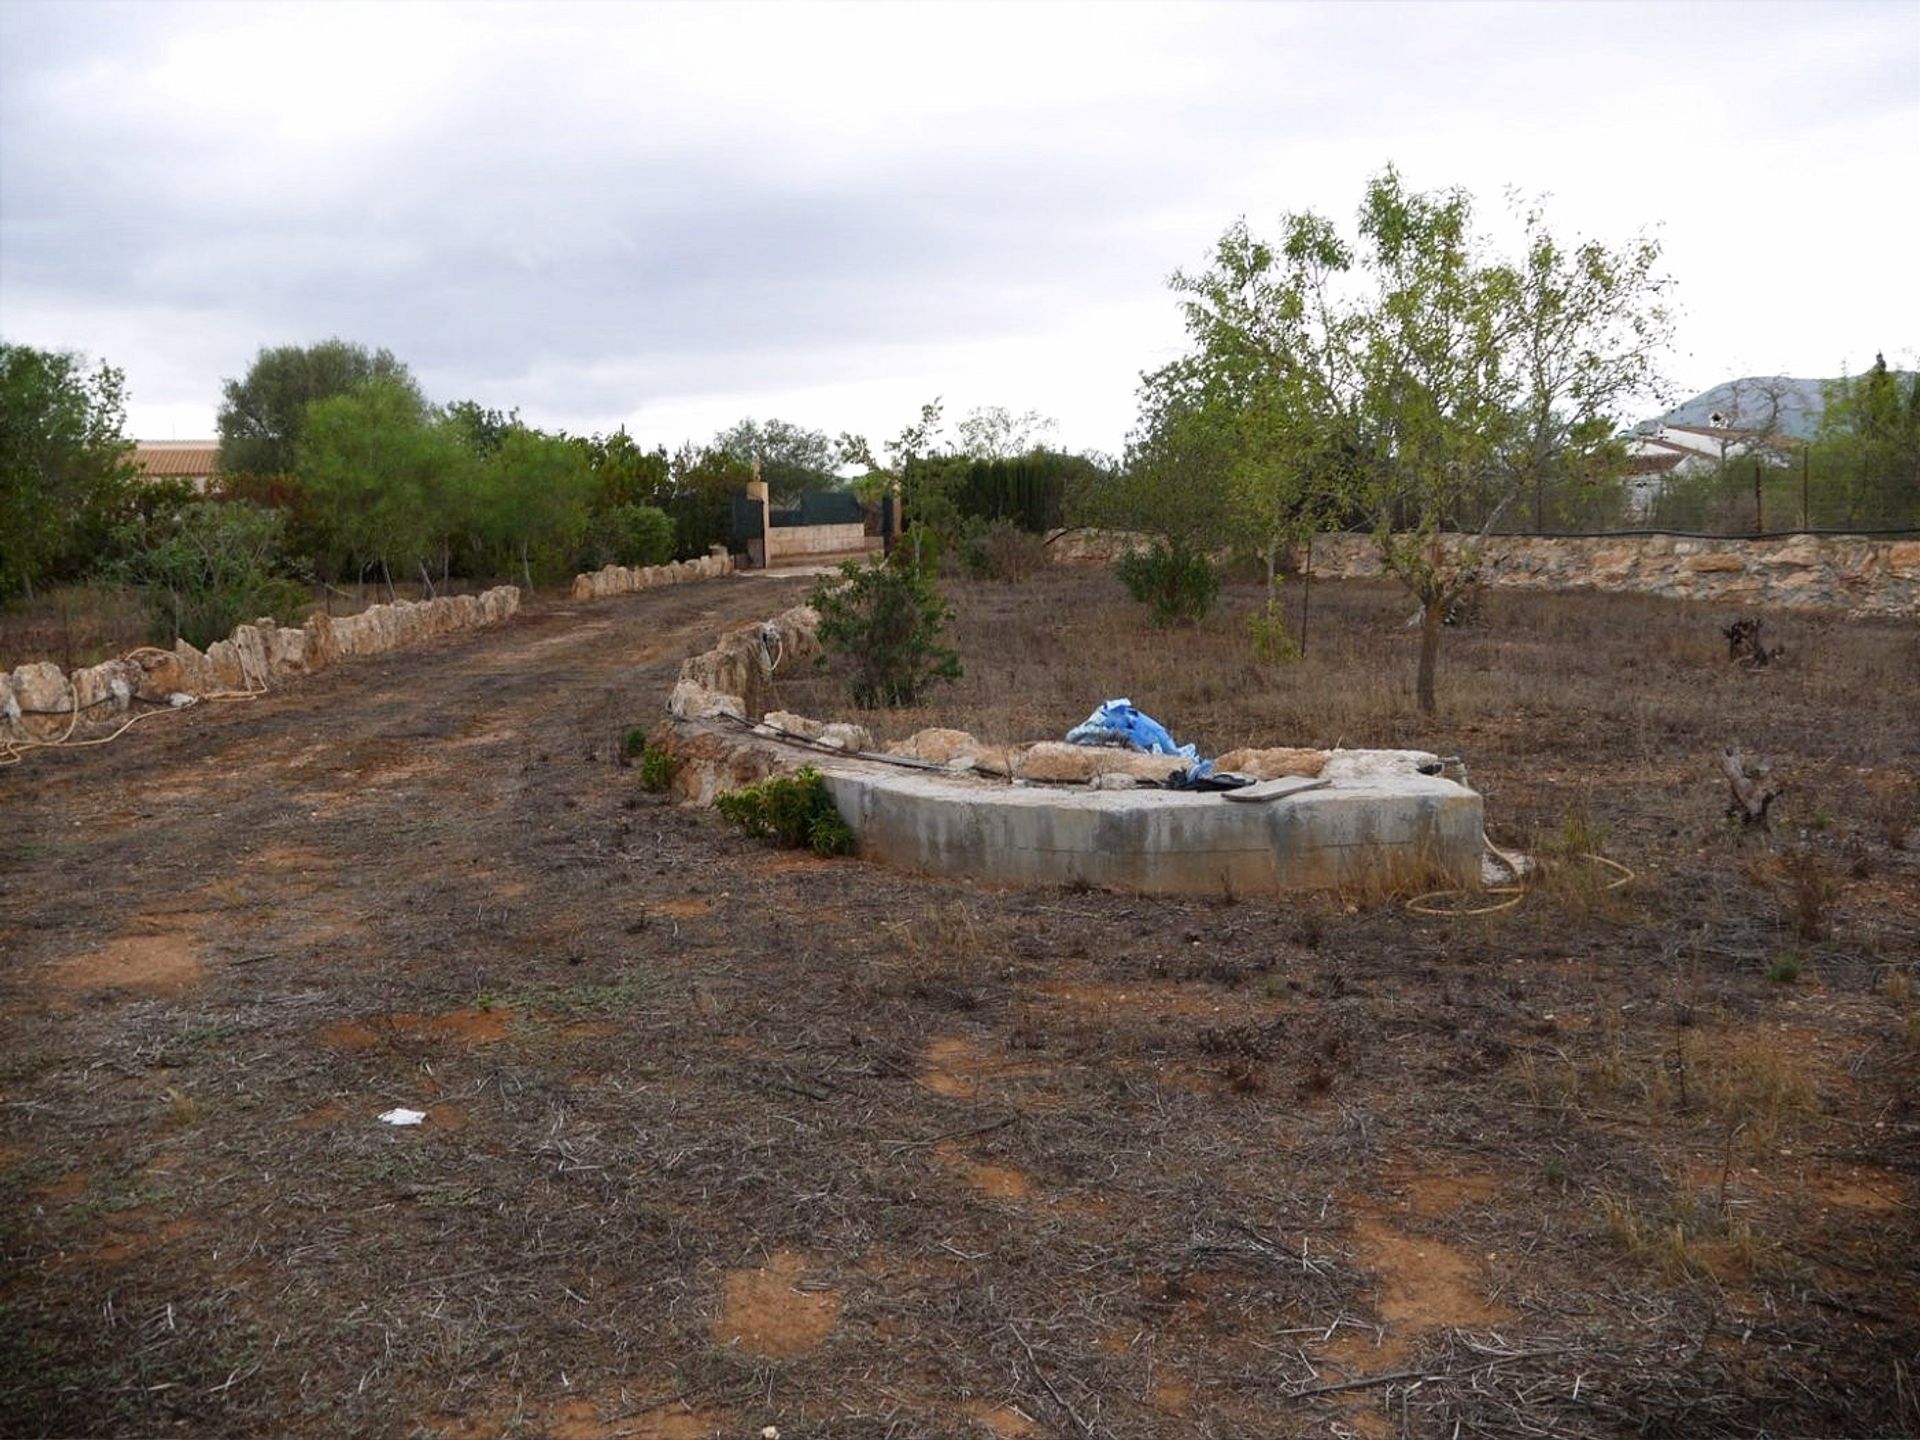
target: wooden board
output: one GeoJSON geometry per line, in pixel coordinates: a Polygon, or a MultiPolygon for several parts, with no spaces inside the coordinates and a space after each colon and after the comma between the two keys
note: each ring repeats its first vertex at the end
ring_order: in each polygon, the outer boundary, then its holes
{"type": "Polygon", "coordinates": [[[1329,786],[1329,781],[1312,777],[1290,776],[1262,782],[1238,789],[1220,792],[1226,800],[1244,803],[1258,803],[1272,801],[1329,786]]]}

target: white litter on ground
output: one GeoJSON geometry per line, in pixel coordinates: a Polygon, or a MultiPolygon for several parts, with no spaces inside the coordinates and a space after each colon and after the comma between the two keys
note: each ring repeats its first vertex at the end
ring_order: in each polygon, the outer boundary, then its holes
{"type": "Polygon", "coordinates": [[[397,1107],[382,1114],[377,1118],[382,1122],[394,1126],[417,1126],[423,1123],[426,1117],[425,1112],[397,1107]]]}

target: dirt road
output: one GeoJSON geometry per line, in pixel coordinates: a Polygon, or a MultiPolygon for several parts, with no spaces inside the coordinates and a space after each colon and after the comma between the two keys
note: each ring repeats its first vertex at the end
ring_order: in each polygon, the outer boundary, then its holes
{"type": "Polygon", "coordinates": [[[644,793],[616,755],[623,730],[654,723],[679,662],[722,627],[794,604],[806,582],[736,579],[527,614],[501,630],[333,670],[263,699],[154,720],[108,748],[40,755],[0,774],[0,1434],[744,1437],[1155,1436],[1893,1432],[1910,1423],[1916,1313],[1911,1053],[1885,1003],[1863,989],[1769,986],[1736,915],[1678,933],[1698,882],[1651,880],[1636,909],[1575,898],[1469,926],[1343,903],[1180,901],[1069,892],[1002,894],[766,850],[644,793]],[[1770,1152],[1685,1088],[1743,1099],[1766,1080],[1770,1152]],[[381,1123],[395,1106],[425,1112],[416,1128],[381,1123]],[[1701,933],[1683,969],[1671,937],[1701,933]]]}

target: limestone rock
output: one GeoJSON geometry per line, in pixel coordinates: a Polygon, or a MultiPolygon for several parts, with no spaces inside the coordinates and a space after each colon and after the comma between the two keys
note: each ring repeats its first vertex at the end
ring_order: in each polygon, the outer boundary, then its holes
{"type": "Polygon", "coordinates": [[[649,746],[666,752],[675,762],[670,793],[677,801],[710,806],[717,795],[757,782],[782,769],[794,768],[792,758],[767,742],[752,743],[745,737],[667,722],[657,726],[648,739],[649,746]]]}
{"type": "Polygon", "coordinates": [[[746,703],[740,696],[711,688],[683,675],[673,687],[667,706],[669,714],[678,719],[687,720],[709,719],[724,715],[743,720],[748,719],[746,703]]]}
{"type": "Polygon", "coordinates": [[[1085,746],[1044,740],[1015,753],[1012,772],[1021,779],[1042,783],[1087,783],[1100,774],[1124,773],[1138,780],[1160,782],[1186,769],[1190,762],[1178,756],[1156,755],[1110,747],[1085,746]]]}
{"type": "Polygon", "coordinates": [[[21,711],[63,713],[70,711],[73,704],[73,693],[60,666],[50,662],[37,662],[18,667],[12,675],[12,691],[21,711]]]}
{"type": "Polygon", "coordinates": [[[110,715],[124,712],[128,709],[136,687],[145,676],[140,667],[132,661],[112,660],[75,672],[69,681],[80,706],[82,721],[103,719],[110,715]]]}
{"type": "Polygon", "coordinates": [[[762,724],[790,735],[811,740],[819,738],[827,728],[825,723],[788,711],[769,711],[762,718],[762,724]]]}
{"type": "Polygon", "coordinates": [[[181,680],[179,690],[192,695],[206,694],[220,687],[208,656],[182,638],[175,642],[174,655],[178,663],[181,680]]]}
{"type": "Polygon", "coordinates": [[[186,691],[185,671],[178,654],[147,648],[135,653],[132,661],[139,673],[134,682],[134,693],[140,699],[153,702],[163,702],[172,694],[186,691]]]}
{"type": "Polygon", "coordinates": [[[857,724],[844,722],[834,722],[824,726],[819,737],[821,743],[849,751],[868,752],[873,751],[875,744],[874,737],[866,728],[857,724]]]}
{"type": "Polygon", "coordinates": [[[317,612],[308,616],[303,627],[305,665],[310,672],[327,668],[337,661],[341,652],[335,634],[333,616],[317,612]]]}
{"type": "Polygon", "coordinates": [[[1691,573],[1740,573],[1746,569],[1746,561],[1738,554],[1720,552],[1702,554],[1689,557],[1687,567],[1691,573]]]}
{"type": "Polygon", "coordinates": [[[875,747],[874,738],[866,728],[857,724],[820,722],[791,712],[774,711],[762,716],[762,723],[789,736],[795,736],[839,749],[850,751],[872,751],[875,747]]]}
{"type": "Polygon", "coordinates": [[[1335,782],[1367,779],[1383,775],[1418,773],[1438,765],[1439,757],[1431,753],[1406,750],[1335,750],[1328,754],[1319,772],[1319,778],[1335,782]]]}
{"type": "Polygon", "coordinates": [[[969,733],[961,730],[935,727],[918,731],[906,741],[890,743],[886,748],[886,753],[916,758],[940,765],[950,764],[959,759],[975,757],[988,747],[969,733]]]}
{"type": "Polygon", "coordinates": [[[1291,776],[1314,777],[1319,775],[1327,759],[1328,752],[1316,749],[1273,747],[1269,748],[1244,748],[1228,752],[1217,759],[1215,765],[1218,770],[1245,775],[1260,781],[1291,776]]]}

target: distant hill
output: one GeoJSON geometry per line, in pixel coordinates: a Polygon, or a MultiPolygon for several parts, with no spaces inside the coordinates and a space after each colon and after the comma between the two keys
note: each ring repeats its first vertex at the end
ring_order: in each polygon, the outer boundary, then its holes
{"type": "Polygon", "coordinates": [[[1719,413],[1728,429],[1764,429],[1773,413],[1777,398],[1779,431],[1802,441],[1813,438],[1823,409],[1822,380],[1780,376],[1755,376],[1724,382],[1688,400],[1655,419],[1644,422],[1639,428],[1650,431],[1661,424],[1708,425],[1712,416],[1719,413]]]}

